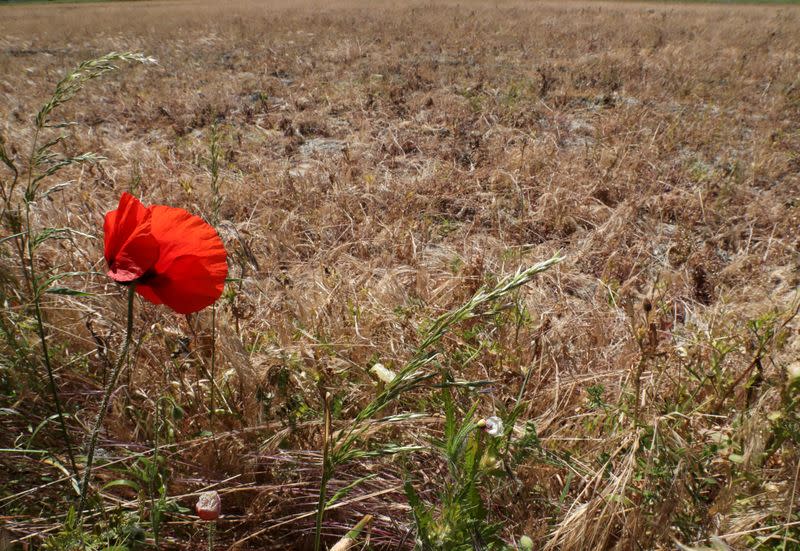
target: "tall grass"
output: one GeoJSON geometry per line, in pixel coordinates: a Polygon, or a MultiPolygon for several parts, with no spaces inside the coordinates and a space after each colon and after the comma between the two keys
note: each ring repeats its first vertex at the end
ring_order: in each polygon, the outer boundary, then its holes
{"type": "Polygon", "coordinates": [[[798,288],[797,223],[800,17],[792,7],[606,3],[531,4],[518,2],[415,5],[343,1],[328,5],[239,1],[230,3],[117,3],[105,6],[4,6],[0,44],[0,218],[0,487],[0,544],[92,549],[117,546],[197,549],[208,539],[192,510],[198,493],[215,489],[224,502],[214,535],[216,548],[514,549],[724,548],[793,549],[798,538],[798,288]],[[148,202],[182,206],[215,224],[229,251],[231,281],[216,308],[186,318],[137,302],[128,359],[115,371],[126,336],[125,296],[107,282],[100,247],[102,217],[128,188],[148,202]],[[160,66],[111,74],[122,58],[84,64],[72,78],[65,69],[98,52],[143,49],[158,57],[160,66]],[[98,429],[86,510],[78,516],[80,482],[94,425],[98,429]],[[550,257],[561,250],[565,258],[538,275],[523,269],[550,257]],[[48,101],[57,82],[62,94],[81,93],[67,102],[48,101]]]}

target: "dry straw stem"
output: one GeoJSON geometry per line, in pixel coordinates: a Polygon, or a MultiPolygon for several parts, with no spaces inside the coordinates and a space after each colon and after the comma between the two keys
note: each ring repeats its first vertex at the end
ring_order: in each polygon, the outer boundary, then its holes
{"type": "MultiPolygon", "coordinates": [[[[797,537],[794,484],[798,460],[787,396],[785,368],[800,355],[797,318],[780,328],[797,297],[800,122],[800,14],[797,7],[570,2],[310,3],[234,0],[223,4],[203,1],[7,6],[0,8],[0,130],[6,155],[19,166],[31,146],[31,120],[69,67],[108,51],[144,51],[160,64],[103,76],[50,119],[75,121],[56,148],[67,157],[91,151],[108,159],[99,165],[67,166],[53,178],[72,185],[35,204],[35,226],[76,230],[37,249],[39,271],[103,272],[100,224],[123,190],[134,190],[147,203],[169,204],[219,217],[235,280],[218,308],[214,377],[209,376],[212,328],[209,311],[186,320],[147,305],[137,309],[136,327],[147,329],[111,402],[99,443],[109,464],[131,466],[153,443],[156,418],[166,419],[158,436],[169,464],[168,496],[179,496],[237,474],[216,537],[220,548],[245,539],[240,549],[307,545],[312,536],[320,472],[322,395],[332,395],[332,433],[342,433],[379,396],[368,371],[377,362],[396,373],[414,359],[431,321],[459,307],[496,278],[562,250],[566,260],[530,283],[493,316],[465,320],[438,342],[436,359],[460,381],[492,381],[477,394],[465,390],[457,405],[466,410],[477,397],[482,418],[514,406],[523,376],[530,377],[517,422],[534,421],[541,446],[514,469],[520,483],[487,487],[486,506],[508,542],[528,533],[537,548],[610,549],[712,546],[713,534],[735,549],[754,545],[755,538],[797,537]],[[206,158],[213,124],[219,129],[221,203],[210,186],[206,158]],[[158,418],[155,407],[169,400],[181,409],[158,418]],[[213,429],[218,450],[197,435],[213,429]],[[211,387],[219,410],[209,416],[211,387]]],[[[63,283],[92,297],[42,296],[49,345],[72,432],[90,425],[106,380],[103,354],[121,344],[123,297],[103,276],[72,276],[63,283]]],[[[368,474],[378,474],[328,513],[322,535],[331,546],[366,514],[374,514],[370,543],[386,550],[414,545],[398,466],[391,458],[369,457],[343,466],[329,485],[332,494],[368,474]]],[[[41,484],[56,468],[22,451],[0,453],[0,479],[8,496],[26,492],[14,502],[13,539],[53,532],[69,503],[67,483],[41,484]]],[[[9,375],[8,358],[24,358],[2,333],[0,449],[16,449],[21,435],[53,414],[46,399],[9,375]]],[[[25,282],[9,239],[0,244],[1,327],[30,327],[19,306],[25,282]]],[[[369,444],[423,446],[441,435],[442,421],[434,411],[423,419],[371,424],[369,444]]],[[[425,500],[434,501],[442,467],[424,453],[406,454],[425,500]]],[[[163,534],[176,548],[199,549],[204,537],[173,516],[163,534]]],[[[47,422],[29,448],[55,449],[60,436],[47,422]]],[[[134,512],[135,497],[122,486],[104,491],[109,509],[120,499],[134,512]]],[[[425,389],[412,391],[402,406],[430,405],[425,389]]],[[[104,465],[97,469],[98,486],[121,475],[104,465]]],[[[15,173],[1,164],[0,181],[9,190],[15,173]]],[[[391,405],[375,419],[402,414],[391,405]]]]}
{"type": "Polygon", "coordinates": [[[371,515],[367,515],[362,519],[341,539],[330,548],[330,551],[346,551],[352,548],[356,543],[357,539],[365,527],[368,527],[373,518],[371,515]]]}

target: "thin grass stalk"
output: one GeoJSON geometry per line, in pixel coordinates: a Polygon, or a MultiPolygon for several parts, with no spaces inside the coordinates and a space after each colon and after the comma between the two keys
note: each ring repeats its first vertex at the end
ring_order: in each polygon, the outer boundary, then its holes
{"type": "MultiPolygon", "coordinates": [[[[210,379],[211,383],[209,405],[209,429],[211,433],[212,444],[216,459],[219,460],[220,455],[214,426],[215,412],[215,390],[217,389],[216,378],[216,340],[217,336],[216,325],[217,312],[216,303],[212,305],[211,324],[211,347],[210,370],[210,379]]],[[[220,397],[224,402],[224,397],[220,391],[220,397]]]]}
{"type": "Polygon", "coordinates": [[[24,256],[26,248],[31,256],[32,252],[31,244],[33,240],[33,234],[30,219],[30,203],[35,200],[33,186],[34,174],[34,169],[37,164],[37,156],[36,154],[41,127],[37,124],[35,128],[28,160],[27,181],[23,199],[25,204],[25,227],[21,238],[23,241],[18,248],[20,256],[23,276],[28,286],[29,291],[35,299],[36,293],[36,288],[32,281],[33,274],[28,272],[25,268],[26,262],[24,256]]]}
{"type": "Polygon", "coordinates": [[[331,424],[330,401],[330,397],[327,393],[324,397],[324,422],[322,470],[319,495],[317,507],[315,527],[314,550],[319,551],[321,548],[321,536],[325,510],[327,505],[326,501],[327,497],[327,486],[334,473],[335,466],[331,460],[330,453],[331,424]]]}
{"type": "MultiPolygon", "coordinates": [[[[156,549],[160,549],[160,529],[161,522],[160,515],[156,522],[156,486],[155,484],[156,476],[151,474],[148,484],[148,489],[150,500],[150,519],[154,542],[156,549]]],[[[155,414],[155,425],[153,433],[153,459],[152,463],[155,467],[155,474],[158,475],[158,468],[160,448],[159,438],[161,429],[166,422],[165,417],[162,413],[162,402],[164,397],[162,395],[156,403],[155,414]]],[[[160,474],[158,478],[160,481],[160,474]]]]}
{"type": "Polygon", "coordinates": [[[210,429],[213,433],[213,422],[215,415],[215,399],[216,377],[216,304],[212,305],[211,322],[211,342],[210,375],[211,381],[209,411],[209,421],[211,425],[210,429]]]}
{"type": "Polygon", "coordinates": [[[2,195],[3,203],[2,211],[0,211],[0,221],[5,220],[7,212],[11,209],[14,191],[18,183],[20,174],[16,166],[6,151],[5,146],[5,138],[0,134],[0,161],[13,173],[13,179],[6,190],[5,181],[0,180],[0,194],[2,195]]]}
{"type": "MultiPolygon", "coordinates": [[[[219,211],[222,201],[220,190],[219,157],[220,157],[219,136],[216,123],[214,123],[211,128],[210,144],[209,149],[209,169],[211,177],[211,185],[213,198],[211,224],[216,228],[219,222],[219,211]]],[[[209,419],[210,429],[213,435],[214,431],[213,424],[215,413],[216,367],[217,312],[216,303],[212,304],[211,323],[211,344],[210,375],[211,383],[209,405],[209,419]]],[[[218,451],[216,447],[216,439],[213,440],[215,451],[218,457],[218,451]]]]}
{"type": "Polygon", "coordinates": [[[51,362],[41,307],[40,292],[35,264],[34,239],[31,221],[31,210],[33,173],[40,126],[37,126],[34,135],[28,169],[28,182],[25,197],[25,234],[28,270],[22,269],[30,290],[33,302],[37,328],[41,346],[44,365],[47,373],[49,389],[55,405],[60,427],[63,435],[71,468],[76,478],[79,474],[71,441],[64,417],[63,409],[51,362]]]}
{"type": "MultiPolygon", "coordinates": [[[[41,345],[44,364],[47,372],[49,389],[54,401],[61,431],[63,435],[67,453],[70,462],[70,466],[76,478],[80,475],[75,458],[71,439],[66,424],[63,410],[53,368],[51,363],[45,330],[43,316],[37,291],[34,296],[34,308],[38,333],[41,345]]],[[[35,275],[33,278],[35,283],[35,275]]]]}
{"type": "Polygon", "coordinates": [[[111,395],[116,385],[118,378],[126,360],[132,339],[133,329],[133,313],[135,284],[130,284],[128,288],[127,307],[127,323],[125,339],[104,392],[100,407],[93,427],[87,452],[86,464],[80,490],[80,497],[76,520],[81,520],[85,508],[94,456],[100,429],[107,411],[111,395]]]}

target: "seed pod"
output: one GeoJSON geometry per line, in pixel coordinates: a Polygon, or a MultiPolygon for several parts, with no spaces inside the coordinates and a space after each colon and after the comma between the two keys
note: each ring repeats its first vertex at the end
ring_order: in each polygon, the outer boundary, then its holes
{"type": "Polygon", "coordinates": [[[200,519],[207,521],[212,521],[217,519],[221,513],[221,500],[219,494],[215,491],[201,493],[196,505],[196,511],[200,519]]]}

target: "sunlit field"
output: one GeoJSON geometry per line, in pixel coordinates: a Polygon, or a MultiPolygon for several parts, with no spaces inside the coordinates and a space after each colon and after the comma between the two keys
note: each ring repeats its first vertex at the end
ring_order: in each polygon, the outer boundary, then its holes
{"type": "Polygon", "coordinates": [[[800,293],[800,7],[601,2],[272,2],[236,1],[0,5],[0,550],[211,549],[539,550],[800,549],[800,293]]]}

